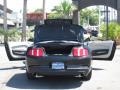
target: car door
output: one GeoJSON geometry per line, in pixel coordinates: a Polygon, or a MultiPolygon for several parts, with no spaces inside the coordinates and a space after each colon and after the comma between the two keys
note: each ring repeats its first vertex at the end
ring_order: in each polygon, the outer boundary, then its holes
{"type": "Polygon", "coordinates": [[[98,60],[106,60],[111,61],[113,58],[115,53],[116,47],[116,42],[111,40],[101,41],[98,40],[94,41],[89,41],[88,44],[89,47],[92,52],[92,55],[93,59],[98,60]]]}
{"type": "Polygon", "coordinates": [[[9,60],[12,61],[25,60],[26,56],[26,52],[28,47],[33,43],[31,42],[5,42],[5,47],[6,53],[8,57],[9,60]]]}

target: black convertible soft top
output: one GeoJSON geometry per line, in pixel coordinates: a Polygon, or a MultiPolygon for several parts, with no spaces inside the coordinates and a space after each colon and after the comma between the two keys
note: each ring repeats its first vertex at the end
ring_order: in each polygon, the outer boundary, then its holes
{"type": "Polygon", "coordinates": [[[43,41],[59,41],[63,40],[68,41],[78,41],[82,42],[83,40],[83,34],[85,30],[84,30],[82,26],[72,24],[70,20],[67,21],[67,19],[64,23],[64,20],[60,20],[62,21],[58,20],[59,21],[54,20],[49,20],[45,22],[46,23],[42,25],[38,25],[35,27],[34,42],[35,43],[37,43],[43,41]]]}

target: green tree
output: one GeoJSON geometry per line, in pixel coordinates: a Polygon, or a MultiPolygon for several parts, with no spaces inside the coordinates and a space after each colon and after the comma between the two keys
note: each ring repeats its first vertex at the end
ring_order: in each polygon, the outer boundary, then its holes
{"type": "Polygon", "coordinates": [[[50,13],[48,16],[49,19],[52,19],[63,18],[61,14],[57,13],[50,13]]]}
{"type": "MultiPolygon", "coordinates": [[[[109,30],[108,34],[108,38],[114,40],[119,40],[120,38],[120,24],[119,24],[115,22],[111,22],[110,24],[109,22],[108,30],[109,30]]],[[[107,35],[106,30],[106,25],[103,24],[101,27],[101,32],[104,39],[106,38],[106,33],[107,35]]]]}
{"type": "Polygon", "coordinates": [[[61,2],[61,4],[57,6],[56,5],[52,11],[52,13],[47,17],[50,18],[65,18],[65,19],[67,18],[71,18],[71,14],[73,10],[73,5],[69,2],[67,0],[63,0],[65,1],[61,2]]]}
{"type": "Polygon", "coordinates": [[[99,18],[98,20],[99,16],[99,12],[98,8],[92,9],[86,8],[80,11],[80,18],[81,22],[79,23],[83,24],[86,23],[87,24],[94,25],[98,25],[99,20],[98,22],[99,18]]]}
{"type": "Polygon", "coordinates": [[[0,28],[0,37],[2,38],[4,36],[8,36],[8,40],[11,41],[15,41],[20,40],[21,36],[21,32],[16,29],[17,28],[10,29],[6,32],[4,29],[0,28]]]}

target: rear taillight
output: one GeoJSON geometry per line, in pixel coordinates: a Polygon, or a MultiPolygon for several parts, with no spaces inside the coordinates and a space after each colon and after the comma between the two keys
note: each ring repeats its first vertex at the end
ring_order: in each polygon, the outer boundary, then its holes
{"type": "Polygon", "coordinates": [[[44,48],[32,48],[28,50],[27,55],[29,56],[40,57],[44,56],[44,48]]]}
{"type": "Polygon", "coordinates": [[[75,57],[87,57],[88,55],[88,50],[82,47],[74,47],[72,51],[72,55],[75,57]]]}

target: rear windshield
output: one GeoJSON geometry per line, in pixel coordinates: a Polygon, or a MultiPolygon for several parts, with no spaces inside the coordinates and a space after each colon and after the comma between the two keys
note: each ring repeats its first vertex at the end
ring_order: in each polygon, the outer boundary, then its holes
{"type": "Polygon", "coordinates": [[[65,25],[67,26],[63,25],[39,25],[41,26],[36,26],[35,28],[34,43],[45,41],[59,41],[63,40],[68,41],[78,41],[82,42],[83,40],[83,34],[84,30],[81,26],[75,25],[65,25]]]}

